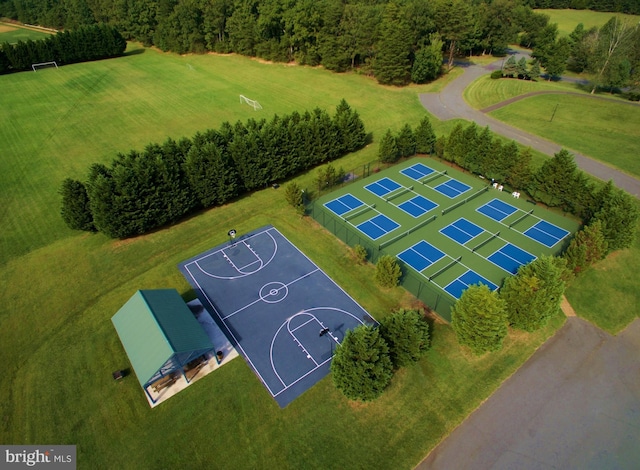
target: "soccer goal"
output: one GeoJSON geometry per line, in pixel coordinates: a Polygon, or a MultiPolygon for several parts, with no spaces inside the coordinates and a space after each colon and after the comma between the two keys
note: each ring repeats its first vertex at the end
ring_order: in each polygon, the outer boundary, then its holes
{"type": "Polygon", "coordinates": [[[42,63],[32,64],[32,68],[35,73],[38,69],[51,68],[56,67],[54,68],[58,69],[58,64],[54,61],[50,61],[52,62],[46,62],[42,63]]]}
{"type": "Polygon", "coordinates": [[[240,95],[240,104],[244,103],[250,106],[255,110],[262,109],[262,107],[258,101],[254,100],[248,98],[243,95],[240,95]]]}

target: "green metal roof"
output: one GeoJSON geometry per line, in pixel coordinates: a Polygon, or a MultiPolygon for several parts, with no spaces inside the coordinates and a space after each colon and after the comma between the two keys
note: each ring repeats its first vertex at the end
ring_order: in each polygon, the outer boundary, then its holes
{"type": "Polygon", "coordinates": [[[214,348],[206,333],[176,290],[172,289],[161,289],[159,290],[140,290],[131,297],[112,318],[113,323],[140,383],[144,387],[156,373],[174,354],[214,348]]]}

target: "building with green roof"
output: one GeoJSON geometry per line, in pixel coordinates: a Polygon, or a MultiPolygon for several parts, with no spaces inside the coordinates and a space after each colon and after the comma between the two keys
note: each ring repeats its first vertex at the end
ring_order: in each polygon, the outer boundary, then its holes
{"type": "Polygon", "coordinates": [[[187,366],[200,358],[204,359],[213,351],[214,347],[209,337],[177,291],[173,289],[161,289],[157,290],[139,290],[128,300],[112,318],[112,321],[139,382],[152,402],[156,402],[149,390],[150,387],[158,388],[159,384],[165,385],[181,374],[188,383],[185,371],[187,366]]]}

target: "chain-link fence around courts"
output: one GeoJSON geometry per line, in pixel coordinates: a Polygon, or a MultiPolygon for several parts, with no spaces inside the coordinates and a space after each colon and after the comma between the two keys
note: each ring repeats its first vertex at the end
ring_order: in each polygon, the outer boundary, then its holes
{"type": "MultiPolygon", "coordinates": [[[[368,260],[375,265],[381,256],[387,254],[380,246],[371,240],[346,221],[340,219],[326,210],[323,205],[317,201],[310,201],[307,207],[307,213],[336,237],[352,248],[358,245],[362,246],[367,250],[368,260]]],[[[398,261],[402,267],[403,274],[401,280],[401,285],[418,299],[434,311],[446,321],[451,322],[451,308],[456,301],[446,294],[438,287],[419,274],[414,272],[400,260],[398,261]]]]}

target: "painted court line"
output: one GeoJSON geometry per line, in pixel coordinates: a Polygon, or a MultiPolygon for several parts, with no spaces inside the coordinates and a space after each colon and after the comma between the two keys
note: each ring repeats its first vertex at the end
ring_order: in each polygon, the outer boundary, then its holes
{"type": "MultiPolygon", "coordinates": [[[[263,300],[261,297],[255,300],[244,306],[229,314],[221,319],[225,320],[239,313],[263,300]]],[[[298,278],[293,280],[287,284],[283,284],[284,287],[289,287],[299,281],[321,270],[318,268],[313,270],[308,273],[303,275],[298,278]]]]}
{"type": "Polygon", "coordinates": [[[252,361],[246,350],[242,346],[240,342],[231,329],[230,330],[212,301],[201,286],[199,282],[196,280],[188,266],[184,266],[189,275],[197,286],[201,293],[207,300],[207,301],[225,327],[230,337],[232,337],[235,343],[235,347],[241,350],[243,355],[263,384],[272,396],[275,396],[265,379],[263,378],[258,369],[252,361]]]}

